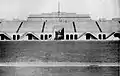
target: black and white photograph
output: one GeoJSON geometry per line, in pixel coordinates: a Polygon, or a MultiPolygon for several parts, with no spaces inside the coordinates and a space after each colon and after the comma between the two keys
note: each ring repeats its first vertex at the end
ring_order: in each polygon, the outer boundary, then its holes
{"type": "Polygon", "coordinates": [[[0,76],[120,76],[120,0],[0,0],[0,76]]]}

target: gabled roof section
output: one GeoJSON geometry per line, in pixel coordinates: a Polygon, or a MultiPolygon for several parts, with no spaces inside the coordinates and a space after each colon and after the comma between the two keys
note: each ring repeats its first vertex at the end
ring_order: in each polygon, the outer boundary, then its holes
{"type": "Polygon", "coordinates": [[[44,22],[34,21],[24,21],[22,26],[21,27],[20,31],[18,32],[39,32],[39,34],[42,30],[42,27],[44,22]]]}
{"type": "Polygon", "coordinates": [[[50,20],[54,18],[54,19],[59,18],[68,19],[68,18],[73,20],[76,19],[90,19],[92,18],[88,15],[90,14],[81,14],[71,13],[59,12],[61,13],[54,12],[52,13],[47,13],[37,14],[33,14],[29,15],[28,20],[34,20],[32,21],[37,20],[44,20],[45,19],[50,20]]]}
{"type": "Polygon", "coordinates": [[[112,20],[108,20],[106,21],[102,21],[104,22],[98,21],[98,23],[100,26],[103,32],[108,32],[106,33],[115,32],[119,32],[120,30],[120,24],[116,21],[112,20]]]}
{"type": "Polygon", "coordinates": [[[112,18],[112,20],[116,21],[120,21],[120,18],[112,18]]]}
{"type": "Polygon", "coordinates": [[[12,33],[16,32],[16,31],[19,26],[21,22],[22,21],[2,21],[0,24],[0,31],[8,32],[12,32],[12,33]]]}
{"type": "Polygon", "coordinates": [[[52,18],[61,17],[66,18],[64,17],[68,18],[72,17],[73,18],[90,18],[89,14],[81,14],[71,13],[59,12],[61,13],[54,12],[52,13],[47,13],[37,14],[33,14],[29,15],[28,19],[29,18],[38,18],[36,17],[41,18],[52,18]],[[59,15],[59,16],[58,17],[58,15],[59,15]]]}

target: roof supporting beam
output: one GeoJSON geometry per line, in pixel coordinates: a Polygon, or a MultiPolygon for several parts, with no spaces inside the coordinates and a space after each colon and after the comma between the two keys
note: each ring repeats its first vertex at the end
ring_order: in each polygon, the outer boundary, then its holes
{"type": "Polygon", "coordinates": [[[75,32],[77,32],[75,24],[75,22],[73,22],[74,33],[75,32]]]}
{"type": "Polygon", "coordinates": [[[102,32],[102,28],[101,30],[100,26],[96,20],[95,22],[100,32],[102,32]]]}
{"type": "Polygon", "coordinates": [[[42,34],[44,31],[45,25],[47,21],[44,21],[42,29],[42,34]]]}
{"type": "Polygon", "coordinates": [[[24,22],[21,22],[16,32],[17,33],[18,33],[23,23],[24,22]]]}

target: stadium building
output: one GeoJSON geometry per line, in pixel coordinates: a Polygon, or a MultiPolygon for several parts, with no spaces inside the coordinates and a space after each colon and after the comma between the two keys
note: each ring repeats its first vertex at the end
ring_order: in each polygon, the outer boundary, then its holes
{"type": "MultiPolygon", "coordinates": [[[[54,12],[52,13],[32,14],[28,16],[28,20],[11,20],[13,21],[5,20],[1,20],[0,23],[0,58],[1,66],[7,66],[7,65],[3,63],[19,63],[14,67],[24,66],[25,68],[25,65],[20,65],[22,64],[18,62],[37,63],[36,65],[31,65],[27,64],[26,67],[33,66],[38,67],[36,70],[38,72],[33,74],[44,76],[68,76],[66,75],[75,76],[79,76],[80,74],[84,76],[102,76],[106,75],[111,76],[118,76],[118,64],[120,59],[120,18],[114,18],[111,20],[102,19],[98,20],[92,20],[89,14],[80,14],[61,12],[54,12]],[[89,65],[97,65],[97,68],[96,66],[91,66],[84,68],[82,68],[89,65]],[[117,69],[113,67],[110,66],[117,66],[117,69]],[[42,68],[38,70],[39,67],[43,67],[42,68]],[[112,72],[114,71],[112,70],[117,70],[117,71],[112,72]],[[106,71],[106,68],[110,68],[108,69],[106,71]],[[108,66],[109,67],[104,67],[104,66],[108,66]],[[99,65],[102,67],[98,67],[99,65]]],[[[25,69],[24,67],[21,71],[20,71],[15,72],[16,76],[21,76],[17,74],[20,74],[24,76],[32,76],[34,71],[30,68],[26,68],[26,70],[31,70],[26,74],[22,74],[25,69]]],[[[13,67],[15,65],[9,64],[13,67]]],[[[20,68],[15,69],[20,70],[20,68]]]]}

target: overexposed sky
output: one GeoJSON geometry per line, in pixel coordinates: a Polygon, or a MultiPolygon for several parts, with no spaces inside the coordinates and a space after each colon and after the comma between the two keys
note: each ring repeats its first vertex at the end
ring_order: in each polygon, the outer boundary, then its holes
{"type": "MultiPolygon", "coordinates": [[[[69,12],[67,13],[71,12],[81,14],[91,14],[91,15],[93,19],[97,19],[99,17],[104,17],[110,19],[108,18],[116,17],[120,17],[120,0],[59,0],[61,4],[60,3],[61,7],[61,12],[69,12]]],[[[57,12],[58,4],[58,0],[0,0],[0,18],[10,19],[17,18],[24,19],[30,14],[38,14],[48,12],[57,12]]]]}

